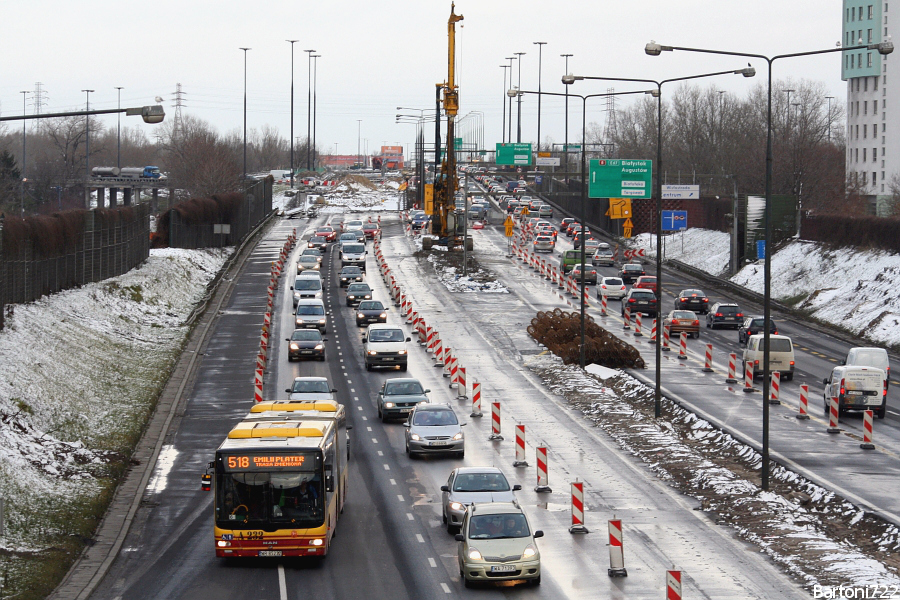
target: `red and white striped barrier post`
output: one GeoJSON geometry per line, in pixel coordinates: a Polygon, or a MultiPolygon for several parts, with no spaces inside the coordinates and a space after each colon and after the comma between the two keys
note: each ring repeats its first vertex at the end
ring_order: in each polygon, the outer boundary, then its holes
{"type": "Polygon", "coordinates": [[[712,363],[712,359],[713,343],[707,343],[706,346],[705,359],[705,363],[702,372],[713,372],[712,363]]]}
{"type": "Polygon", "coordinates": [[[679,352],[678,359],[683,360],[687,360],[686,347],[686,341],[687,337],[685,332],[681,332],[679,342],[679,352]]]}
{"type": "Polygon", "coordinates": [[[262,387],[262,381],[259,381],[254,384],[254,399],[256,403],[263,402],[262,387]]]}
{"type": "Polygon", "coordinates": [[[430,330],[430,328],[424,319],[421,319],[420,321],[418,333],[419,333],[419,338],[418,342],[420,346],[424,346],[427,344],[430,330]]]}
{"type": "Polygon", "coordinates": [[[737,353],[729,353],[728,374],[726,379],[726,383],[737,383],[736,375],[736,371],[737,353]]]}
{"type": "Polygon", "coordinates": [[[649,343],[654,343],[656,342],[658,326],[658,319],[654,318],[652,321],[651,330],[650,336],[648,340],[649,343]]]}
{"type": "Polygon", "coordinates": [[[808,385],[803,383],[800,387],[800,393],[799,410],[796,418],[800,420],[809,420],[808,409],[808,385]]]}
{"type": "Polygon", "coordinates": [[[634,337],[643,337],[642,330],[642,314],[639,310],[635,316],[635,328],[633,333],[634,337]]]}
{"type": "Polygon", "coordinates": [[[442,342],[440,338],[437,338],[435,345],[434,360],[435,361],[433,366],[442,368],[444,365],[444,352],[442,342]]]}
{"type": "Polygon", "coordinates": [[[513,467],[527,467],[528,465],[525,455],[525,425],[515,425],[515,432],[516,436],[515,445],[515,453],[516,457],[513,463],[513,467]]]}
{"type": "Polygon", "coordinates": [[[452,389],[458,385],[457,377],[458,369],[458,359],[455,355],[451,353],[450,364],[450,376],[451,380],[448,386],[452,389]]]}
{"type": "Polygon", "coordinates": [[[413,310],[412,302],[409,302],[408,309],[406,317],[406,324],[414,324],[418,317],[418,313],[413,310]]]}
{"type": "Polygon", "coordinates": [[[489,441],[501,441],[504,439],[501,434],[501,423],[500,419],[501,415],[501,409],[500,402],[491,402],[491,433],[488,438],[489,441]]]}
{"type": "Polygon", "coordinates": [[[558,284],[557,284],[559,289],[564,289],[565,287],[565,281],[564,274],[558,270],[557,271],[558,280],[558,284]]]}
{"type": "Polygon", "coordinates": [[[832,397],[830,401],[829,410],[829,426],[826,431],[829,433],[840,433],[839,422],[839,397],[832,397]]]}
{"type": "Polygon", "coordinates": [[[661,351],[670,351],[670,323],[664,323],[663,328],[663,337],[661,345],[661,351]]]}
{"type": "Polygon", "coordinates": [[[681,600],[682,598],[681,570],[666,570],[666,600],[681,600]]]}
{"type": "Polygon", "coordinates": [[[537,484],[533,491],[540,493],[548,493],[553,491],[549,486],[548,469],[547,448],[544,446],[538,446],[536,449],[537,475],[537,484]]]}
{"type": "Polygon", "coordinates": [[[444,350],[444,366],[442,370],[442,377],[449,377],[451,373],[450,367],[451,369],[452,352],[451,348],[445,345],[444,350]]]}
{"type": "Polygon", "coordinates": [[[608,316],[607,309],[607,299],[606,295],[601,295],[601,309],[600,314],[603,318],[604,317],[608,316]]]}
{"type": "Polygon", "coordinates": [[[610,567],[608,570],[608,577],[627,577],[627,571],[624,566],[623,538],[621,520],[614,519],[608,521],[610,567]]]}
{"type": "Polygon", "coordinates": [[[753,391],[753,383],[754,375],[753,377],[754,370],[752,361],[747,361],[744,366],[745,366],[744,381],[744,385],[743,392],[748,393],[753,391]]]}
{"type": "Polygon", "coordinates": [[[584,523],[584,505],[583,482],[576,481],[571,484],[571,511],[572,523],[569,529],[569,533],[581,533],[585,534],[589,532],[584,523]]]}
{"type": "Polygon", "coordinates": [[[457,370],[457,379],[458,383],[457,388],[457,399],[464,399],[468,397],[467,394],[468,391],[467,386],[466,375],[466,371],[465,367],[460,366],[457,370]]]}
{"type": "Polygon", "coordinates": [[[780,404],[779,396],[780,388],[780,371],[772,371],[770,375],[771,378],[770,383],[770,393],[769,404],[780,404]]]}
{"type": "Polygon", "coordinates": [[[472,400],[473,410],[469,417],[480,418],[483,416],[481,406],[481,383],[476,380],[473,380],[473,393],[472,400]]]}
{"type": "Polygon", "coordinates": [[[865,410],[863,414],[864,418],[863,423],[863,441],[860,445],[860,449],[875,449],[875,446],[873,442],[873,432],[874,410],[865,410]]]}
{"type": "Polygon", "coordinates": [[[258,368],[253,372],[255,373],[254,378],[254,385],[260,385],[261,387],[263,380],[263,370],[259,368],[258,368]]]}
{"type": "Polygon", "coordinates": [[[264,370],[266,366],[266,357],[262,353],[258,353],[257,358],[257,369],[260,370],[264,370]]]}
{"type": "Polygon", "coordinates": [[[584,301],[584,303],[586,307],[590,307],[590,300],[591,300],[589,292],[584,284],[582,287],[582,293],[584,301]]]}
{"type": "Polygon", "coordinates": [[[430,335],[426,349],[427,352],[433,354],[436,352],[436,346],[441,334],[436,330],[432,330],[432,335],[430,335]]]}
{"type": "Polygon", "coordinates": [[[627,330],[630,329],[630,308],[626,307],[624,310],[623,317],[623,329],[627,330]]]}

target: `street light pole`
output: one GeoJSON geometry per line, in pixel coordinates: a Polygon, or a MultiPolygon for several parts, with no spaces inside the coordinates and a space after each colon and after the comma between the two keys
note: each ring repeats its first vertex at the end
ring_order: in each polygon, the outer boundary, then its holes
{"type": "Polygon", "coordinates": [[[790,58],[856,50],[876,50],[883,55],[891,54],[894,47],[890,40],[884,42],[848,47],[838,47],[829,49],[778,55],[771,57],[759,54],[662,45],[652,41],[645,46],[645,52],[652,56],[658,56],[664,51],[683,51],[753,58],[758,58],[766,61],[768,68],[767,91],[767,131],[765,181],[765,204],[764,217],[765,227],[764,238],[766,246],[764,257],[764,319],[763,334],[764,338],[763,369],[763,409],[761,467],[761,489],[769,490],[769,409],[770,347],[771,299],[771,261],[772,211],[771,202],[773,161],[772,138],[772,68],[774,61],[783,58],[790,58]]]}
{"type": "Polygon", "coordinates": [[[500,65],[500,68],[504,69],[504,85],[503,89],[504,93],[502,103],[503,101],[502,112],[502,134],[501,139],[504,144],[506,143],[506,105],[507,103],[506,92],[508,89],[506,82],[507,69],[509,69],[511,65],[500,65]]]}
{"type": "Polygon", "coordinates": [[[539,46],[539,60],[538,93],[538,107],[537,130],[537,140],[536,151],[540,150],[541,139],[540,135],[541,131],[541,93],[542,89],[541,82],[542,56],[542,46],[546,44],[546,42],[534,42],[532,43],[539,46]]]}
{"type": "Polygon", "coordinates": [[[361,159],[361,119],[357,119],[358,125],[358,141],[357,164],[357,168],[360,169],[361,159]]]}
{"type": "Polygon", "coordinates": [[[831,101],[835,98],[832,96],[825,96],[828,101],[828,105],[827,128],[827,138],[830,143],[831,141],[831,124],[832,118],[831,101]]]}
{"type": "Polygon", "coordinates": [[[242,47],[240,48],[244,53],[244,86],[243,109],[243,175],[242,184],[245,184],[247,173],[246,148],[247,132],[247,72],[247,52],[252,48],[246,47],[242,47]]]}
{"type": "MultiPolygon", "coordinates": [[[[86,165],[85,177],[86,207],[89,208],[90,194],[90,190],[88,186],[90,178],[89,155],[89,120],[90,116],[86,114],[85,131],[86,165]]],[[[89,101],[89,94],[95,91],[94,90],[84,89],[81,91],[86,93],[86,112],[90,112],[89,101]]]]}
{"type": "MultiPolygon", "coordinates": [[[[27,179],[26,172],[27,163],[26,144],[26,127],[27,121],[23,120],[22,161],[22,171],[20,175],[21,183],[21,196],[20,200],[21,206],[21,215],[24,219],[24,209],[25,187],[27,179]]],[[[26,102],[27,94],[32,93],[29,91],[20,91],[23,95],[23,115],[25,114],[26,108],[26,102]]]]}
{"type": "Polygon", "coordinates": [[[311,108],[312,104],[311,99],[311,93],[312,86],[311,82],[312,66],[311,68],[312,60],[312,54],[316,51],[313,49],[308,49],[303,51],[308,53],[308,118],[307,141],[307,170],[311,170],[311,150],[310,146],[311,134],[311,108]]]}
{"type": "MultiPolygon", "coordinates": [[[[120,139],[121,117],[121,113],[118,113],[117,118],[117,168],[121,168],[120,159],[120,139]]],[[[118,92],[118,97],[117,108],[121,110],[121,90],[124,87],[118,86],[114,87],[118,92]]]]}
{"type": "Polygon", "coordinates": [[[289,139],[291,144],[290,151],[290,186],[292,190],[294,186],[294,73],[294,44],[300,40],[285,40],[291,44],[291,104],[290,135],[289,139]]]}
{"type": "Polygon", "coordinates": [[[317,153],[316,144],[316,86],[317,64],[317,58],[321,57],[321,55],[315,54],[312,55],[313,61],[313,117],[312,134],[313,138],[312,147],[312,166],[314,170],[316,167],[316,151],[317,153]]]}
{"type": "MultiPolygon", "coordinates": [[[[512,135],[512,96],[510,96],[507,89],[507,94],[509,105],[508,116],[507,137],[507,141],[511,143],[512,135]]],[[[516,59],[516,57],[505,57],[510,61],[509,68],[509,85],[512,89],[512,61],[516,59]]]]}
{"type": "MultiPolygon", "coordinates": [[[[653,95],[657,98],[657,121],[656,194],[656,205],[655,209],[657,250],[656,255],[656,272],[657,286],[656,290],[657,308],[657,323],[661,315],[660,309],[662,305],[662,247],[661,243],[662,233],[662,133],[661,91],[663,84],[728,74],[739,74],[745,77],[755,77],[755,71],[751,66],[744,69],[709,73],[667,79],[661,81],[646,79],[576,76],[568,74],[563,77],[563,83],[569,85],[578,80],[624,81],[631,82],[650,83],[656,85],[656,89],[653,95]]],[[[655,417],[659,418],[661,414],[661,343],[662,335],[657,335],[655,342],[655,417]]]]}
{"type": "MultiPolygon", "coordinates": [[[[565,173],[568,173],[568,99],[568,85],[564,85],[566,99],[565,102],[565,120],[564,143],[565,167],[565,173]]],[[[561,54],[560,56],[565,58],[565,67],[564,74],[568,74],[568,58],[574,55],[570,54],[561,54]]],[[[566,177],[566,181],[568,181],[568,177],[566,177]]]]}
{"type": "MultiPolygon", "coordinates": [[[[521,143],[521,100],[522,96],[518,94],[517,103],[517,143],[521,143]]],[[[517,52],[513,53],[518,57],[518,76],[517,89],[521,89],[521,56],[527,53],[524,52],[517,52]]]]}

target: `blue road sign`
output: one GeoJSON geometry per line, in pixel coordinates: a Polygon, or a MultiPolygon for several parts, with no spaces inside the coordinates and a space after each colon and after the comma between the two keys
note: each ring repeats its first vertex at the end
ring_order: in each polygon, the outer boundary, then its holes
{"type": "Polygon", "coordinates": [[[764,260],[766,251],[765,244],[765,240],[757,240],[756,244],[757,250],[757,260],[764,260]]]}
{"type": "Polygon", "coordinates": [[[542,176],[540,175],[536,175],[535,178],[535,184],[537,185],[541,185],[542,183],[542,176]]]}
{"type": "Polygon", "coordinates": [[[662,213],[662,231],[674,231],[685,230],[687,227],[687,211],[663,210],[662,213]]]}

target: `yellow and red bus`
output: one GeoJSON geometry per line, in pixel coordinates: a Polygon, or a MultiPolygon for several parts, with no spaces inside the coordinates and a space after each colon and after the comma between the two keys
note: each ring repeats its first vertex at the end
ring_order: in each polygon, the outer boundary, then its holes
{"type": "Polygon", "coordinates": [[[234,427],[216,451],[214,464],[215,480],[214,517],[215,553],[220,557],[325,556],[328,552],[346,496],[348,477],[347,428],[342,405],[331,403],[315,408],[287,407],[288,403],[274,403],[282,405],[269,411],[254,411],[234,427]]]}

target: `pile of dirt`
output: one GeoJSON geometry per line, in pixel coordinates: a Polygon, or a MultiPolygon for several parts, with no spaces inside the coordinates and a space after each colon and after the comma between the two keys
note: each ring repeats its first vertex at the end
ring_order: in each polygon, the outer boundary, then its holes
{"type": "MultiPolygon", "coordinates": [[[[550,312],[538,312],[527,329],[530,336],[561,358],[566,365],[580,363],[581,317],[579,312],[565,312],[558,308],[550,312]]],[[[597,364],[610,368],[629,368],[644,369],[645,364],[638,350],[607,331],[598,325],[591,316],[585,315],[585,364],[597,364]]]]}
{"type": "Polygon", "coordinates": [[[379,186],[374,183],[364,176],[348,174],[341,178],[338,185],[346,185],[359,188],[360,187],[370,190],[376,190],[379,186]]]}

